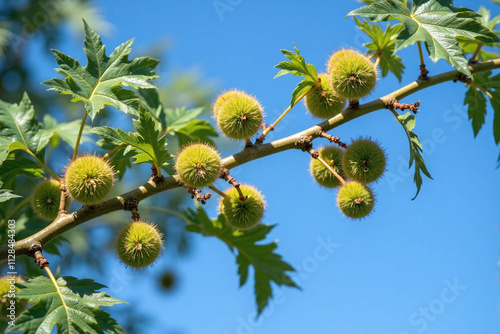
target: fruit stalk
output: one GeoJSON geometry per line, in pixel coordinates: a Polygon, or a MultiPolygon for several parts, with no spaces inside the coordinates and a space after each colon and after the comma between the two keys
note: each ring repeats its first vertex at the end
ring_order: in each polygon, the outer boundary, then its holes
{"type": "Polygon", "coordinates": [[[66,205],[67,195],[66,188],[64,184],[65,183],[61,183],[61,188],[60,186],[61,192],[60,202],[59,209],[59,214],[63,213],[64,214],[68,213],[67,212],[66,209],[66,205]]]}
{"type": "Polygon", "coordinates": [[[318,155],[316,150],[312,149],[308,151],[314,159],[316,159],[322,163],[339,181],[342,185],[346,185],[346,181],[320,156],[318,155]]]}

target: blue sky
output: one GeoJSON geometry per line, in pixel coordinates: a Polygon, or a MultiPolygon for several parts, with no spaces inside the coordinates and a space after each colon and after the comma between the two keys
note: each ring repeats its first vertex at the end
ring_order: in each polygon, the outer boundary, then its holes
{"type": "MultiPolygon", "coordinates": [[[[136,305],[141,312],[151,316],[142,333],[246,333],[388,334],[439,333],[498,333],[500,329],[499,238],[500,178],[496,163],[498,152],[492,136],[492,110],[489,106],[485,126],[475,140],[462,102],[466,88],[460,83],[449,82],[408,96],[404,102],[422,101],[415,131],[423,142],[425,162],[434,180],[425,179],[420,195],[412,202],[415,191],[412,172],[407,169],[409,154],[405,133],[388,110],[380,110],[350,122],[330,132],[347,142],[360,136],[369,136],[380,141],[387,151],[388,163],[386,176],[374,185],[377,201],[374,213],[366,220],[355,221],[344,218],[336,207],[334,191],[322,189],[314,183],[308,172],[310,156],[300,151],[289,151],[246,164],[232,171],[239,181],[253,184],[265,194],[268,206],[264,222],[277,225],[270,238],[279,240],[278,252],[299,271],[293,275],[303,290],[275,287],[276,298],[260,318],[256,320],[252,281],[239,289],[234,257],[220,240],[196,237],[189,257],[178,260],[168,257],[162,260],[179,271],[180,285],[172,294],[159,293],[155,279],[165,262],[145,272],[131,273],[114,261],[109,262],[109,274],[100,282],[108,285],[110,294],[136,305]]],[[[196,68],[205,80],[215,80],[219,91],[238,88],[255,95],[263,104],[269,124],[286,108],[298,79],[290,76],[273,79],[277,71],[272,67],[284,59],[279,49],[291,49],[295,43],[307,61],[323,72],[329,55],[339,48],[352,47],[362,51],[366,39],[345,14],[361,5],[353,1],[250,1],[246,0],[158,1],[142,2],[101,0],[95,2],[115,28],[103,37],[108,51],[133,36],[135,50],[146,50],[157,41],[168,39],[171,48],[159,72],[167,82],[173,72],[196,68]]],[[[277,139],[318,123],[300,102],[268,138],[277,139]]],[[[402,84],[409,83],[418,76],[418,52],[415,45],[399,52],[407,68],[402,84]]],[[[393,75],[380,80],[374,93],[362,103],[386,94],[401,86],[393,75]]],[[[83,60],[81,39],[73,40],[58,48],[83,60]]],[[[497,14],[500,8],[489,1],[455,1],[457,6],[484,5],[497,14]]],[[[426,59],[431,75],[451,69],[443,59],[436,64],[426,59]]],[[[224,156],[240,150],[243,144],[236,144],[222,152],[224,156]]],[[[206,205],[209,213],[216,215],[216,200],[206,205]]],[[[56,74],[47,70],[41,81],[56,74]]],[[[317,140],[316,147],[328,144],[317,140]]]]}

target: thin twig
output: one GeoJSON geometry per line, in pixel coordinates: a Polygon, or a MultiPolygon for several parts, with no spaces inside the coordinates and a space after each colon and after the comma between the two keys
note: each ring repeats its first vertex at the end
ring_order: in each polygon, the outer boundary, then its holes
{"type": "Polygon", "coordinates": [[[260,144],[265,140],[265,138],[270,131],[274,130],[275,127],[297,103],[309,93],[313,90],[317,88],[317,86],[312,86],[309,90],[299,96],[293,105],[291,105],[279,116],[277,120],[263,131],[262,135],[258,138],[256,142],[260,144]]]}

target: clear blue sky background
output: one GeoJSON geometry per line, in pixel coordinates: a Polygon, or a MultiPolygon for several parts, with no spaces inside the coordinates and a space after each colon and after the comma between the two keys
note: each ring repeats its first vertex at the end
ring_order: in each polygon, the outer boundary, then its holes
{"type": "MultiPolygon", "coordinates": [[[[492,136],[492,110],[489,105],[484,128],[475,140],[463,104],[465,86],[450,82],[408,96],[404,102],[423,100],[415,129],[424,145],[424,158],[434,180],[425,179],[419,198],[411,202],[415,189],[412,172],[407,169],[409,154],[406,135],[388,110],[381,110],[350,122],[331,132],[346,141],[362,135],[378,139],[387,150],[388,158],[387,174],[374,187],[377,197],[376,212],[363,221],[347,220],[337,210],[334,191],[322,189],[313,182],[308,171],[310,157],[301,151],[290,151],[246,164],[232,171],[238,180],[256,185],[265,194],[268,206],[264,222],[278,225],[271,234],[271,239],[279,239],[279,253],[299,271],[293,276],[303,289],[275,288],[276,300],[256,321],[252,280],[239,289],[234,257],[220,240],[196,237],[190,257],[180,260],[162,258],[179,271],[180,284],[172,295],[158,292],[156,278],[164,263],[145,272],[131,273],[114,261],[109,262],[109,272],[99,281],[108,285],[113,296],[134,303],[142,314],[151,314],[142,333],[194,333],[223,334],[278,333],[359,334],[468,333],[495,334],[500,332],[499,242],[500,175],[495,163],[499,153],[492,136]],[[326,243],[334,243],[330,254],[317,249],[326,243]]],[[[172,72],[196,67],[207,80],[217,79],[219,90],[242,89],[256,96],[264,106],[270,123],[287,107],[298,78],[290,76],[273,79],[277,71],[272,66],[285,59],[279,50],[292,48],[294,42],[306,59],[323,72],[330,53],[342,47],[353,47],[362,51],[366,39],[355,27],[353,20],[343,16],[361,4],[351,1],[250,1],[246,0],[198,1],[120,1],[103,0],[95,2],[115,28],[104,37],[108,52],[129,38],[135,37],[134,50],[147,49],[159,40],[168,38],[173,42],[166,66],[160,67],[160,74],[168,81],[172,72]],[[213,5],[218,2],[228,4],[230,10],[219,13],[213,5]]],[[[317,123],[300,103],[270,137],[276,139],[317,123]]],[[[418,77],[418,53],[415,45],[400,52],[407,66],[403,85],[418,77]]],[[[362,102],[384,95],[399,87],[398,81],[391,75],[380,81],[373,95],[362,102]]],[[[81,38],[58,48],[84,61],[81,38]]],[[[488,6],[496,15],[500,8],[489,1],[455,1],[457,6],[488,6]]],[[[431,75],[451,69],[442,59],[436,65],[427,60],[431,75]]],[[[214,216],[216,202],[211,200],[206,209],[214,216]]],[[[241,143],[222,153],[228,155],[242,148],[241,143]]],[[[40,80],[52,78],[56,73],[46,70],[40,80]]]]}

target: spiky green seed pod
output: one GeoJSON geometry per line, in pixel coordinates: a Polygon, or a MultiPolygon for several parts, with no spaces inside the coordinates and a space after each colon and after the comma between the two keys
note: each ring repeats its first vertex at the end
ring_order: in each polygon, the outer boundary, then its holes
{"type": "Polygon", "coordinates": [[[306,95],[305,100],[307,108],[313,116],[324,119],[330,118],[340,113],[344,109],[346,102],[346,98],[341,96],[332,88],[328,74],[323,73],[318,75],[318,76],[321,81],[321,86],[312,91],[306,95]]]}
{"type": "Polygon", "coordinates": [[[95,204],[100,202],[109,194],[114,182],[114,171],[108,162],[101,158],[93,155],[85,155],[77,158],[70,163],[66,170],[65,179],[66,187],[71,196],[77,201],[83,204],[95,204]]]}
{"type": "MultiPolygon", "coordinates": [[[[329,170],[317,159],[311,158],[310,169],[311,173],[314,178],[320,185],[325,187],[330,188],[338,187],[341,183],[333,173],[329,170]]],[[[328,146],[318,150],[319,156],[324,160],[343,178],[345,177],[342,167],[341,168],[344,150],[338,147],[334,146],[328,146]]]]}
{"type": "Polygon", "coordinates": [[[176,160],[175,167],[181,181],[186,185],[190,187],[197,188],[208,186],[212,184],[219,177],[221,170],[221,160],[218,151],[209,145],[200,143],[196,143],[185,147],[178,155],[176,160]]]}
{"type": "Polygon", "coordinates": [[[342,49],[337,51],[329,58],[329,59],[327,63],[327,72],[330,74],[334,64],[342,57],[346,55],[352,54],[356,54],[358,52],[352,49],[342,49]]]}
{"type": "Polygon", "coordinates": [[[154,224],[142,221],[134,221],[123,228],[118,237],[116,246],[119,259],[127,266],[137,269],[143,268],[153,264],[159,256],[163,247],[162,235],[154,224]]]}
{"type": "Polygon", "coordinates": [[[348,217],[355,219],[363,218],[370,214],[374,206],[375,200],[374,195],[370,188],[364,184],[356,181],[351,181],[340,187],[337,197],[337,203],[341,211],[348,217]]]}
{"type": "Polygon", "coordinates": [[[60,183],[54,180],[45,180],[41,182],[34,188],[31,201],[33,210],[41,217],[47,219],[52,220],[56,218],[58,214],[61,196],[60,183]]]}
{"type": "Polygon", "coordinates": [[[342,163],[345,174],[351,179],[365,183],[369,183],[378,179],[383,173],[385,171],[386,161],[385,153],[378,143],[369,139],[361,138],[354,141],[349,145],[344,154],[342,163]]]}
{"type": "Polygon", "coordinates": [[[219,112],[221,110],[221,106],[225,103],[232,98],[236,98],[245,96],[245,93],[241,91],[234,89],[225,92],[219,95],[214,103],[213,110],[215,120],[216,119],[219,112]]]}
{"type": "Polygon", "coordinates": [[[337,59],[336,62],[332,65],[330,73],[332,86],[337,92],[339,94],[349,99],[359,99],[371,93],[375,86],[377,78],[377,69],[372,61],[360,53],[356,52],[351,52],[337,59]]]}
{"type": "Polygon", "coordinates": [[[224,103],[221,103],[217,113],[217,124],[223,134],[232,139],[243,139],[250,138],[255,135],[261,126],[263,118],[263,109],[257,99],[250,95],[242,92],[238,94],[232,94],[228,95],[224,103]]]}
{"type": "Polygon", "coordinates": [[[11,304],[12,306],[11,299],[8,294],[14,294],[20,290],[19,288],[14,286],[13,283],[22,283],[26,282],[19,276],[16,276],[12,281],[12,276],[4,276],[0,278],[0,319],[8,319],[9,321],[13,318],[9,317],[12,315],[17,318],[24,310],[28,304],[28,300],[23,298],[15,298],[15,309],[12,309],[11,304]],[[6,308],[11,307],[11,310],[6,308]]]}
{"type": "Polygon", "coordinates": [[[229,226],[241,230],[247,230],[253,228],[259,223],[263,216],[265,208],[265,202],[262,194],[257,189],[250,185],[240,185],[240,189],[244,196],[248,196],[246,200],[242,201],[236,188],[232,187],[225,192],[227,196],[222,198],[221,199],[219,207],[220,212],[224,215],[229,226]]]}

